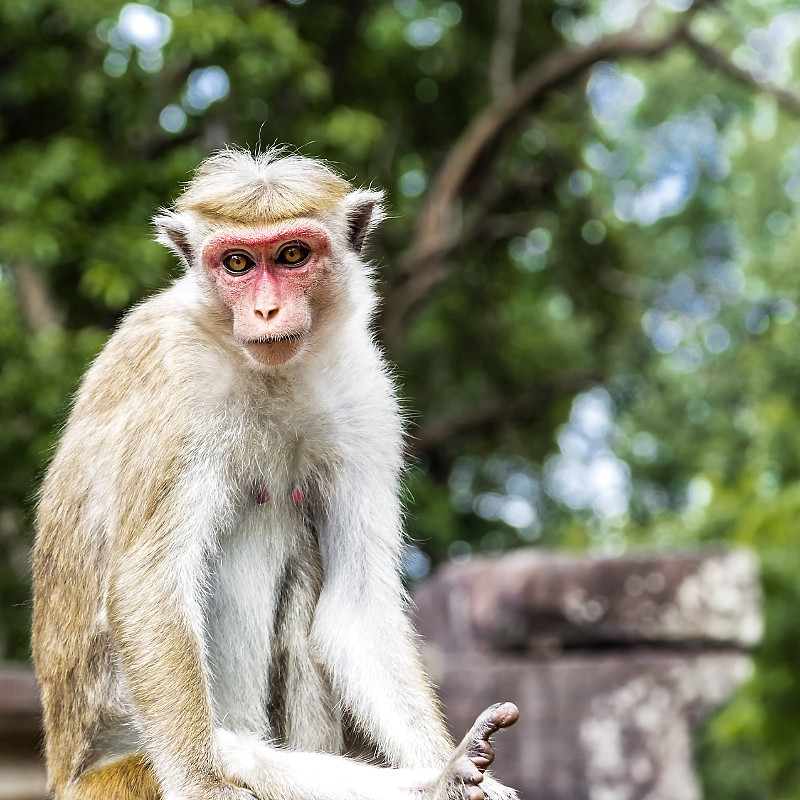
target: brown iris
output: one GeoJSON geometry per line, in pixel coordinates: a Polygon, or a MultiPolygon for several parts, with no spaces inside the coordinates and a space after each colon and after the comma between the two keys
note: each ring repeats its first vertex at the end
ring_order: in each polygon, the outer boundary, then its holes
{"type": "Polygon", "coordinates": [[[291,266],[299,265],[305,261],[310,253],[309,249],[303,245],[299,244],[291,244],[282,248],[279,252],[276,258],[276,262],[291,266]]]}
{"type": "Polygon", "coordinates": [[[232,274],[241,274],[251,269],[256,264],[250,257],[243,253],[233,253],[224,258],[222,263],[226,270],[232,274]]]}

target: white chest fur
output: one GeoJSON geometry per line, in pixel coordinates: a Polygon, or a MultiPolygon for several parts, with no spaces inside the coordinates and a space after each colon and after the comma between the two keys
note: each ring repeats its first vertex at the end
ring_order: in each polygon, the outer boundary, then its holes
{"type": "Polygon", "coordinates": [[[308,536],[301,511],[277,496],[262,505],[253,504],[243,515],[239,524],[221,539],[209,599],[209,657],[213,680],[212,692],[215,714],[220,723],[235,730],[272,733],[268,718],[270,672],[276,649],[276,623],[281,590],[289,563],[296,554],[298,543],[308,536]]]}
{"type": "Polygon", "coordinates": [[[212,566],[207,604],[208,647],[213,709],[217,723],[237,732],[252,732],[295,748],[336,751],[340,748],[341,730],[330,685],[309,635],[323,579],[315,516],[319,511],[319,477],[306,457],[303,438],[299,435],[274,437],[266,430],[239,443],[234,463],[242,470],[239,513],[231,526],[220,535],[212,566]],[[294,722],[307,713],[329,721],[311,732],[294,722]]]}

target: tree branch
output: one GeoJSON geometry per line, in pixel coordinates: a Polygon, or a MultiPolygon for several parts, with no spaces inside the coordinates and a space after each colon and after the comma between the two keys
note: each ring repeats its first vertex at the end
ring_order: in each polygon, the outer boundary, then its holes
{"type": "Polygon", "coordinates": [[[513,90],[514,62],[521,15],[521,0],[498,0],[498,19],[497,28],[491,51],[489,65],[489,86],[493,101],[498,101],[509,95],[513,90]]]}
{"type": "Polygon", "coordinates": [[[594,372],[570,372],[562,374],[511,400],[490,404],[472,413],[459,417],[421,422],[416,432],[412,433],[410,444],[411,448],[416,454],[433,453],[455,438],[471,433],[499,428],[513,422],[529,419],[535,416],[561,395],[571,395],[585,388],[589,385],[603,380],[603,374],[594,372]]]}
{"type": "Polygon", "coordinates": [[[387,287],[381,328],[388,347],[397,341],[410,312],[430,290],[446,276],[448,269],[443,256],[456,247],[461,235],[458,212],[467,182],[482,157],[493,149],[505,133],[525,112],[544,99],[548,93],[600,61],[628,56],[655,57],[682,39],[694,12],[690,9],[676,28],[659,39],[643,37],[637,26],[578,50],[568,48],[557,52],[523,72],[508,95],[487,105],[471,122],[450,150],[431,187],[419,218],[414,240],[398,260],[395,276],[387,287]]]}
{"type": "Polygon", "coordinates": [[[685,42],[705,63],[749,88],[755,88],[760,92],[772,95],[782,107],[795,115],[800,116],[800,95],[789,90],[769,83],[763,83],[756,80],[749,71],[738,66],[724,54],[695,37],[688,28],[682,32],[682,37],[685,42]]]}
{"type": "Polygon", "coordinates": [[[35,269],[16,262],[12,262],[7,265],[19,299],[27,326],[31,332],[38,332],[49,327],[60,327],[64,320],[64,313],[55,303],[45,280],[35,269]]]}

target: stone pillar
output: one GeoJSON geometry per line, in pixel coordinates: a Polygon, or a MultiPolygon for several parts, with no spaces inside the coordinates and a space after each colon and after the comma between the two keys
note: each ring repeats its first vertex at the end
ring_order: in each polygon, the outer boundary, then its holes
{"type": "Polygon", "coordinates": [[[26,666],[6,664],[0,666],[0,800],[43,800],[46,794],[46,784],[44,766],[40,757],[41,739],[41,710],[37,688],[32,672],[26,666]]]}
{"type": "Polygon", "coordinates": [[[699,800],[700,792],[692,762],[691,730],[712,709],[723,703],[752,670],[746,650],[757,642],[762,632],[757,562],[748,552],[591,559],[523,550],[495,559],[476,559],[462,565],[448,565],[416,590],[417,622],[425,641],[423,654],[439,691],[454,736],[459,739],[481,709],[502,699],[516,702],[522,711],[518,725],[496,736],[499,754],[494,771],[498,778],[519,789],[524,800],[699,800]]]}

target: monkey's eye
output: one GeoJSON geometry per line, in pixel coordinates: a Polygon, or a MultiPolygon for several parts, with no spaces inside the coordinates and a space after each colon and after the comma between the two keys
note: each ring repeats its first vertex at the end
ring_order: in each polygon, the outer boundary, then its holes
{"type": "Polygon", "coordinates": [[[251,269],[256,263],[249,257],[242,253],[234,253],[224,258],[222,263],[226,270],[232,274],[241,274],[251,269]]]}
{"type": "Polygon", "coordinates": [[[276,262],[291,266],[299,265],[307,259],[310,253],[309,249],[303,245],[299,244],[290,244],[282,248],[279,252],[276,258],[276,262]]]}

